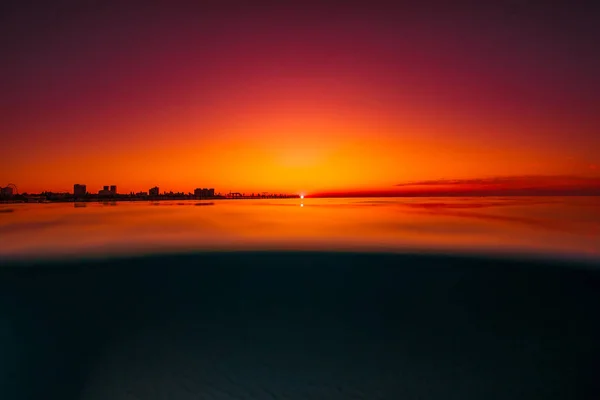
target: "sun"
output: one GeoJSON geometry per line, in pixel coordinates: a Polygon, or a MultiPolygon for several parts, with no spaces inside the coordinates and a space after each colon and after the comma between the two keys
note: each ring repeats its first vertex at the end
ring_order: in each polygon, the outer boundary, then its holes
{"type": "Polygon", "coordinates": [[[304,195],[302,193],[300,196],[301,199],[304,199],[304,195]]]}

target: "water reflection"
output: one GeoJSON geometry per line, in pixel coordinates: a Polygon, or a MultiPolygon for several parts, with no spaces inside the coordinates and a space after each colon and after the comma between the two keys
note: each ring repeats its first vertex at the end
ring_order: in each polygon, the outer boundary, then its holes
{"type": "Polygon", "coordinates": [[[202,202],[132,202],[29,204],[14,204],[0,219],[0,257],[17,257],[74,254],[167,252],[185,250],[274,250],[278,249],[321,250],[502,252],[521,252],[548,255],[600,257],[600,198],[588,197],[548,198],[499,198],[488,198],[316,199],[310,199],[310,207],[305,207],[306,200],[293,199],[202,202]]]}

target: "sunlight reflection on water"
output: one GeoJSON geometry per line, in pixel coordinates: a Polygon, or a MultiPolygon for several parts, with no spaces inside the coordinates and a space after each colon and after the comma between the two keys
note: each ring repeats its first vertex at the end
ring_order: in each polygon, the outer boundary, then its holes
{"type": "Polygon", "coordinates": [[[152,202],[23,204],[0,205],[0,257],[8,259],[73,255],[102,255],[152,253],[192,250],[313,250],[420,251],[517,253],[590,258],[600,258],[600,197],[489,197],[485,198],[310,199],[262,200],[222,200],[211,203],[194,201],[152,202]]]}

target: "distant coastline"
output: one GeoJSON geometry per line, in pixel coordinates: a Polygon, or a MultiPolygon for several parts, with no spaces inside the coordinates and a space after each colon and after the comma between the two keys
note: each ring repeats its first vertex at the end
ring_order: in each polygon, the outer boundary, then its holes
{"type": "Polygon", "coordinates": [[[435,197],[531,197],[540,196],[538,197],[575,196],[600,196],[600,189],[583,189],[579,190],[573,189],[558,190],[532,189],[519,189],[513,190],[507,189],[505,190],[488,190],[468,191],[464,190],[448,191],[428,191],[394,192],[352,192],[330,193],[319,193],[307,196],[309,198],[412,198],[435,197]]]}
{"type": "Polygon", "coordinates": [[[90,195],[78,197],[71,194],[42,194],[28,195],[14,195],[9,198],[0,199],[0,204],[33,203],[90,203],[135,202],[185,201],[241,200],[262,199],[277,199],[300,198],[300,195],[251,195],[229,196],[217,195],[210,197],[203,197],[191,195],[170,195],[168,194],[156,196],[143,196],[120,194],[112,196],[108,196],[90,195]]]}
{"type": "MultiPolygon", "coordinates": [[[[232,200],[284,199],[301,199],[300,195],[270,196],[260,197],[244,196],[237,197],[217,196],[209,198],[199,198],[192,196],[170,196],[148,197],[144,198],[138,197],[131,197],[125,195],[117,197],[100,197],[76,198],[70,197],[57,198],[27,197],[23,199],[19,196],[9,199],[0,199],[0,204],[16,204],[23,203],[34,204],[39,203],[43,204],[54,203],[90,203],[145,202],[186,201],[207,201],[232,200]]],[[[511,194],[505,193],[444,193],[442,194],[410,194],[378,195],[374,194],[370,195],[342,194],[305,196],[304,199],[326,199],[359,198],[427,198],[462,197],[466,198],[473,197],[600,197],[600,193],[588,194],[590,193],[515,193],[511,194]]]]}

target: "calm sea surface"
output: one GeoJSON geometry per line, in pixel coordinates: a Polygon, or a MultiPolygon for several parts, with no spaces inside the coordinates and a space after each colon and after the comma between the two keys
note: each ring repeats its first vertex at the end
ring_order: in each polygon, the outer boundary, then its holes
{"type": "Polygon", "coordinates": [[[531,254],[540,256],[596,259],[600,258],[600,197],[487,197],[481,198],[324,199],[248,200],[218,200],[211,203],[198,201],[90,203],[12,204],[0,205],[0,259],[44,258],[52,256],[101,256],[155,254],[195,250],[308,250],[361,251],[491,253],[531,254]]]}

